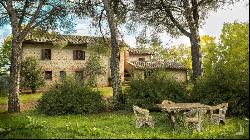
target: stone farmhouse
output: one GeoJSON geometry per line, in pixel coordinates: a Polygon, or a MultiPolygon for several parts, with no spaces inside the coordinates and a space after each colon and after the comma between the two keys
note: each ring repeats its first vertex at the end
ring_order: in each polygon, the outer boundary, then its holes
{"type": "MultiPolygon", "coordinates": [[[[88,48],[89,44],[93,43],[101,38],[95,37],[84,36],[66,35],[58,35],[52,38],[48,37],[40,37],[28,36],[23,43],[23,60],[28,57],[34,57],[38,60],[40,65],[44,71],[44,77],[46,81],[46,85],[45,88],[57,81],[66,76],[66,75],[79,76],[83,75],[82,67],[83,69],[88,59],[89,59],[90,53],[87,48],[88,48]],[[54,40],[67,42],[66,46],[62,48],[54,47],[53,42],[54,40]]],[[[143,50],[126,47],[123,49],[121,49],[120,56],[120,70],[121,80],[124,84],[125,82],[132,78],[144,78],[154,70],[160,68],[170,72],[175,76],[177,80],[182,81],[187,81],[187,68],[179,64],[171,62],[155,62],[151,61],[151,56],[154,54],[143,50]]],[[[101,54],[101,63],[105,68],[105,74],[98,76],[97,85],[98,87],[109,86],[109,77],[111,77],[110,62],[110,57],[101,54]]]]}

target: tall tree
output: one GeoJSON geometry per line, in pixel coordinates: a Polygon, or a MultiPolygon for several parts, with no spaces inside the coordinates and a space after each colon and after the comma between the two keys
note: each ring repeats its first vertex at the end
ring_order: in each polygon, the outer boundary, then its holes
{"type": "Polygon", "coordinates": [[[97,21],[97,26],[99,27],[100,31],[103,35],[104,36],[102,29],[103,25],[104,27],[107,21],[108,27],[111,38],[110,40],[111,42],[111,67],[110,65],[111,71],[112,85],[114,101],[114,106],[115,108],[119,108],[119,104],[123,102],[123,100],[121,83],[120,66],[119,68],[120,60],[120,46],[118,42],[118,35],[119,31],[118,29],[118,25],[124,22],[126,18],[127,8],[123,0],[98,0],[94,1],[90,0],[81,0],[75,3],[78,5],[75,8],[75,12],[82,17],[87,15],[93,18],[94,21],[97,21]],[[106,22],[101,21],[104,19],[106,22]]]}
{"type": "MultiPolygon", "coordinates": [[[[236,71],[240,74],[238,75],[244,78],[249,78],[249,23],[240,23],[234,22],[236,23],[225,23],[223,26],[222,33],[220,36],[220,46],[218,49],[219,56],[218,60],[223,67],[225,67],[226,70],[231,71],[236,71]]],[[[250,80],[244,80],[245,82],[250,80]]]]}
{"type": "Polygon", "coordinates": [[[12,37],[13,35],[12,44],[13,46],[11,54],[10,78],[8,102],[8,112],[20,112],[19,94],[20,78],[21,63],[22,55],[22,44],[25,38],[31,31],[37,27],[47,30],[51,28],[55,29],[57,27],[65,28],[68,27],[72,27],[71,20],[67,15],[67,0],[9,0],[0,0],[0,26],[7,24],[10,24],[12,28],[12,37]]]}
{"type": "Polygon", "coordinates": [[[230,4],[240,0],[223,0],[225,1],[217,0],[150,0],[144,1],[138,0],[134,0],[135,8],[135,12],[136,16],[134,16],[134,20],[144,21],[160,30],[164,30],[170,33],[174,37],[181,35],[187,36],[190,40],[191,46],[192,66],[193,74],[192,79],[195,80],[202,74],[201,59],[202,57],[200,51],[200,40],[199,29],[204,22],[204,18],[205,19],[211,10],[216,10],[227,3],[230,4]]]}
{"type": "Polygon", "coordinates": [[[112,47],[111,56],[111,69],[112,85],[115,101],[121,102],[120,99],[119,95],[121,94],[122,90],[121,85],[121,81],[120,77],[121,77],[119,73],[120,71],[119,62],[120,64],[120,49],[118,45],[117,30],[117,23],[115,23],[114,10],[111,5],[112,1],[110,0],[103,0],[104,8],[106,12],[109,27],[111,36],[111,49],[112,47]]]}

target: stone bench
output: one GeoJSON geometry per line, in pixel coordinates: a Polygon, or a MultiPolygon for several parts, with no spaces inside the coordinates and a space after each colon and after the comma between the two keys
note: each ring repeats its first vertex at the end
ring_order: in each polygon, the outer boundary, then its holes
{"type": "Polygon", "coordinates": [[[149,111],[150,110],[140,108],[140,107],[133,105],[133,109],[136,119],[136,128],[139,128],[145,124],[146,124],[150,125],[148,126],[152,128],[154,127],[154,122],[152,116],[150,116],[149,111]]]}
{"type": "Polygon", "coordinates": [[[223,124],[225,123],[225,119],[226,113],[228,107],[228,103],[224,103],[214,106],[212,106],[210,110],[210,116],[211,114],[210,119],[212,122],[212,123],[217,124],[223,123],[223,124]]]}
{"type": "Polygon", "coordinates": [[[195,125],[196,130],[198,130],[200,132],[202,128],[202,123],[205,115],[207,111],[206,109],[193,109],[187,112],[184,112],[184,120],[186,124],[186,125],[190,124],[190,123],[195,125]]]}

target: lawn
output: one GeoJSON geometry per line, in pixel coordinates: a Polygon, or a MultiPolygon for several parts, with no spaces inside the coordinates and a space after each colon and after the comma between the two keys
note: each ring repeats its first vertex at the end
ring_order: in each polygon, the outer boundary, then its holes
{"type": "MultiPolygon", "coordinates": [[[[41,99],[42,93],[38,93],[32,94],[30,93],[26,94],[28,93],[23,93],[21,94],[20,95],[20,102],[23,103],[27,103],[37,101],[40,97],[41,99]]],[[[111,96],[113,95],[112,90],[112,88],[110,87],[99,87],[101,88],[96,88],[94,89],[100,90],[102,95],[108,97],[106,96],[111,96]]],[[[8,101],[8,97],[4,96],[6,97],[0,97],[0,105],[6,105],[8,101]]],[[[123,89],[125,88],[124,86],[123,89]]]]}
{"type": "Polygon", "coordinates": [[[88,115],[76,115],[50,116],[46,116],[38,113],[34,110],[29,111],[17,114],[0,114],[0,138],[21,138],[25,139],[34,138],[89,138],[93,139],[106,138],[149,138],[147,139],[156,138],[212,138],[210,139],[219,138],[249,138],[249,125],[247,120],[234,118],[228,119],[225,125],[215,126],[217,125],[206,125],[205,129],[200,133],[187,128],[179,128],[175,129],[168,123],[164,120],[164,116],[161,112],[155,113],[151,113],[154,119],[155,123],[155,128],[151,128],[144,126],[141,128],[135,128],[135,119],[133,113],[125,112],[107,112],[98,114],[88,115]],[[240,127],[244,128],[243,135],[236,135],[239,130],[240,132],[240,127]]]}

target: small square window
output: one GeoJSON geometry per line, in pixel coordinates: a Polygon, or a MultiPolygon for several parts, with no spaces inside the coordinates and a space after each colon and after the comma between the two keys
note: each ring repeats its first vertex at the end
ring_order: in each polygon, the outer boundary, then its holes
{"type": "Polygon", "coordinates": [[[63,79],[66,77],[66,72],[64,71],[60,71],[60,78],[63,79]]]}
{"type": "Polygon", "coordinates": [[[45,80],[52,80],[52,71],[45,71],[45,80]]]}
{"type": "Polygon", "coordinates": [[[85,60],[85,51],[79,50],[73,50],[73,60],[85,60]]]}
{"type": "Polygon", "coordinates": [[[139,61],[145,61],[145,58],[139,58],[139,61]]]}
{"type": "Polygon", "coordinates": [[[42,60],[51,60],[51,49],[42,49],[42,60]]]}

